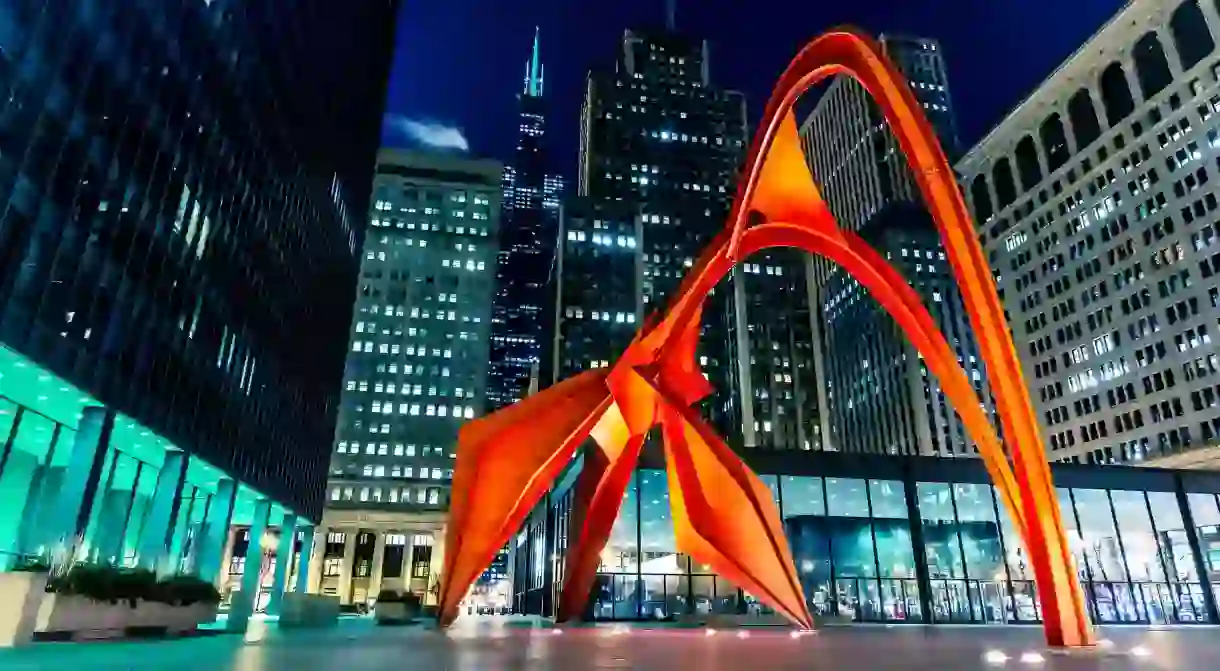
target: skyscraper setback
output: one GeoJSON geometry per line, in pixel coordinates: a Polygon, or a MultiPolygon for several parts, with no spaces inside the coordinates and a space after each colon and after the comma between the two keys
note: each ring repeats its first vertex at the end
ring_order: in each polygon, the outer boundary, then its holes
{"type": "MultiPolygon", "coordinates": [[[[735,178],[744,148],[745,112],[743,96],[711,86],[707,44],[669,31],[630,31],[625,32],[614,67],[589,73],[582,113],[578,198],[569,200],[562,233],[556,337],[556,372],[559,378],[615,360],[646,314],[668,297],[706,243],[723,227],[733,196],[735,178]]],[[[701,362],[722,393],[730,383],[724,310],[705,315],[705,337],[701,346],[701,362]]],[[[722,413],[723,402],[712,400],[713,414],[722,413]]]]}
{"type": "Polygon", "coordinates": [[[491,410],[512,404],[524,396],[540,362],[545,324],[550,321],[545,311],[554,301],[547,298],[546,285],[552,269],[558,225],[559,198],[563,183],[558,176],[547,173],[545,139],[547,109],[544,97],[544,70],[540,55],[540,37],[536,29],[530,60],[527,64],[519,106],[518,142],[512,163],[505,167],[502,180],[503,200],[496,277],[497,285],[493,309],[490,372],[487,400],[491,410]]]}
{"type": "MultiPolygon", "coordinates": [[[[816,365],[824,424],[818,429],[825,449],[840,451],[951,456],[973,453],[962,426],[935,380],[906,338],[856,280],[827,260],[812,258],[808,265],[810,298],[821,317],[815,323],[816,365]]],[[[932,222],[928,219],[905,156],[869,93],[853,79],[843,76],[835,78],[800,129],[811,172],[841,228],[860,234],[906,277],[951,341],[960,361],[985,401],[990,403],[976,344],[932,222]]],[[[954,155],[957,141],[942,51],[936,41],[923,37],[881,36],[882,47],[906,79],[948,155],[954,155]]]]}

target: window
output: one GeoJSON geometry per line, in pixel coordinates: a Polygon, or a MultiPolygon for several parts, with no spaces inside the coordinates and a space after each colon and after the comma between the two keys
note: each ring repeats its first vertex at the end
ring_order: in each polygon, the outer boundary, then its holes
{"type": "Polygon", "coordinates": [[[1212,51],[1215,46],[1197,0],[1188,0],[1177,7],[1171,17],[1169,25],[1183,70],[1187,70],[1194,66],[1212,51]]]}
{"type": "Polygon", "coordinates": [[[1032,137],[1027,134],[1016,146],[1015,156],[1022,189],[1027,191],[1035,187],[1042,177],[1039,161],[1032,137]]]}
{"type": "Polygon", "coordinates": [[[996,194],[998,208],[1002,209],[1012,204],[1016,198],[1016,194],[1011,167],[1007,158],[1002,158],[994,165],[992,176],[993,184],[996,194]]]}
{"type": "Polygon", "coordinates": [[[1039,133],[1047,163],[1047,172],[1053,172],[1063,166],[1068,161],[1070,154],[1064,129],[1060,116],[1056,113],[1051,115],[1041,126],[1039,133]]]}
{"type": "Polygon", "coordinates": [[[1125,72],[1120,64],[1116,62],[1110,64],[1103,72],[1100,79],[1100,89],[1107,122],[1110,126],[1116,125],[1129,115],[1134,109],[1134,103],[1131,92],[1128,86],[1125,72]]]}
{"type": "Polygon", "coordinates": [[[1161,91],[1172,82],[1172,78],[1166,56],[1161,45],[1154,32],[1149,32],[1142,36],[1134,45],[1133,54],[1137,77],[1144,99],[1150,98],[1161,91]]]}
{"type": "Polygon", "coordinates": [[[1100,136],[1100,126],[1092,98],[1088,89],[1082,88],[1069,100],[1068,107],[1069,122],[1076,140],[1076,146],[1078,150],[1086,147],[1100,136]]]}

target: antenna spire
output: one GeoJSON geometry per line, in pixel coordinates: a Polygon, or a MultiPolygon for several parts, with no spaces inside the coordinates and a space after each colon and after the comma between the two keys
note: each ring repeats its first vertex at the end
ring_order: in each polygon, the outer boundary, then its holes
{"type": "Polygon", "coordinates": [[[543,72],[540,57],[540,29],[536,26],[531,58],[527,66],[527,71],[524,94],[539,98],[543,92],[543,72]]]}
{"type": "Polygon", "coordinates": [[[676,0],[666,0],[666,26],[668,30],[672,32],[676,29],[676,0]]]}

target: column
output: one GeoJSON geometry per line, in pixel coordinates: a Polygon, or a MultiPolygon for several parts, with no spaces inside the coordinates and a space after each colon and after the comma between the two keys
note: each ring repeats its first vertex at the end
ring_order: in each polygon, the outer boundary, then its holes
{"type": "Polygon", "coordinates": [[[172,538],[173,526],[180,503],[189,457],[181,451],[167,452],[165,460],[158,474],[154,491],[146,513],[144,524],[138,540],[136,564],[138,568],[155,569],[163,563],[172,538]]]}
{"type": "Polygon", "coordinates": [[[293,591],[299,593],[312,592],[316,591],[310,579],[311,575],[313,542],[316,531],[313,525],[301,524],[302,543],[297,559],[296,581],[293,591]]]}
{"type": "Polygon", "coordinates": [[[288,573],[288,568],[291,564],[296,532],[296,515],[285,512],[280,529],[280,536],[275,561],[274,581],[272,586],[266,611],[270,615],[279,615],[283,594],[285,590],[288,573]]]}
{"type": "Polygon", "coordinates": [[[44,533],[53,554],[53,563],[62,565],[70,562],[86,530],[108,452],[116,415],[113,410],[100,406],[91,406],[83,409],[69,459],[58,490],[54,495],[51,519],[44,533]]]}
{"type": "Polygon", "coordinates": [[[14,447],[22,419],[24,418],[25,407],[18,405],[16,408],[10,430],[6,440],[0,453],[0,477],[2,477],[6,466],[14,447]]]}
{"type": "Polygon", "coordinates": [[[380,530],[375,530],[375,542],[372,567],[370,574],[369,592],[375,599],[380,592],[383,575],[383,568],[385,549],[386,533],[380,530]]]}
{"type": "Polygon", "coordinates": [[[1204,2],[1200,2],[1200,7],[1209,31],[1215,40],[1220,35],[1220,8],[1215,7],[1214,3],[1204,2]]]}
{"type": "Polygon", "coordinates": [[[357,528],[344,529],[344,547],[340,570],[338,596],[341,604],[351,603],[351,587],[356,539],[361,529],[357,528]]]}
{"type": "Polygon", "coordinates": [[[1171,86],[1183,75],[1181,58],[1171,32],[1166,25],[1166,27],[1153,33],[1163,52],[1173,81],[1170,85],[1171,86]]]}
{"type": "Polygon", "coordinates": [[[203,526],[203,531],[197,556],[198,575],[205,580],[215,583],[219,582],[222,560],[226,549],[236,493],[236,483],[230,479],[221,479],[217,486],[217,492],[212,497],[203,526]]]}
{"type": "Polygon", "coordinates": [[[311,552],[308,557],[307,579],[303,592],[318,593],[320,589],[321,574],[325,557],[325,540],[328,536],[329,526],[314,531],[313,545],[317,546],[316,551],[311,552]]]}
{"type": "Polygon", "coordinates": [[[932,586],[930,580],[930,573],[927,562],[927,553],[922,526],[922,520],[918,506],[917,481],[909,464],[903,468],[903,482],[913,554],[920,606],[922,611],[921,623],[931,624],[933,620],[932,586]]]}
{"type": "Polygon", "coordinates": [[[1181,474],[1175,474],[1175,493],[1183,522],[1184,530],[1191,552],[1195,570],[1200,582],[1200,587],[1203,593],[1205,610],[1208,622],[1214,624],[1220,622],[1215,595],[1211,582],[1208,568],[1198,536],[1198,528],[1195,523],[1181,474]]]}
{"type": "Polygon", "coordinates": [[[250,526],[243,573],[241,578],[240,591],[233,595],[225,630],[232,632],[245,632],[250,618],[255,608],[260,586],[260,572],[262,557],[261,539],[267,528],[270,515],[271,502],[266,499],[258,499],[255,504],[250,526]]]}
{"type": "Polygon", "coordinates": [[[439,592],[433,589],[439,590],[440,582],[443,578],[442,573],[444,562],[444,532],[432,532],[433,543],[427,590],[424,603],[428,605],[437,605],[439,592]]]}
{"type": "Polygon", "coordinates": [[[168,551],[156,569],[159,574],[176,574],[182,572],[183,556],[186,540],[192,529],[191,520],[195,510],[197,491],[192,485],[190,494],[181,493],[171,515],[168,551]]]}

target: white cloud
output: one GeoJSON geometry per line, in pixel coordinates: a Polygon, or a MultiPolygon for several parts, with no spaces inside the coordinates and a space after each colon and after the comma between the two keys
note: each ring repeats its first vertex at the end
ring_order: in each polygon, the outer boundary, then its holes
{"type": "Polygon", "coordinates": [[[392,114],[386,116],[386,124],[393,133],[401,135],[413,141],[433,148],[469,151],[469,143],[460,128],[442,123],[428,120],[413,119],[402,115],[392,114]]]}

